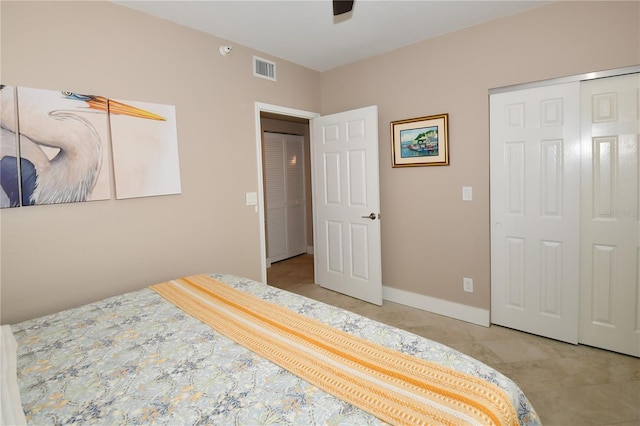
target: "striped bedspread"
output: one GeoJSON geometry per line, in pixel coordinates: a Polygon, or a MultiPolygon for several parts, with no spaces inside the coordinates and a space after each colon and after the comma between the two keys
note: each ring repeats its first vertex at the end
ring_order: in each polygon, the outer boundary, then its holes
{"type": "Polygon", "coordinates": [[[491,383],[444,366],[424,360],[378,345],[233,288],[207,275],[197,275],[150,286],[153,290],[185,311],[231,339],[323,390],[391,424],[494,425],[512,425],[519,424],[517,415],[509,397],[502,389],[491,383]]]}

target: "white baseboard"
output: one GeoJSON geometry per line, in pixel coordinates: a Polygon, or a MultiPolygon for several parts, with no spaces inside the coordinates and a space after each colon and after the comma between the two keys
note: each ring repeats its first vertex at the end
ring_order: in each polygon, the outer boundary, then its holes
{"type": "Polygon", "coordinates": [[[423,295],[418,294],[390,287],[383,286],[383,300],[398,303],[441,315],[461,320],[482,326],[489,327],[490,323],[490,311],[458,303],[423,295]]]}
{"type": "Polygon", "coordinates": [[[306,253],[308,254],[312,254],[310,255],[314,254],[314,246],[307,246],[307,250],[306,253]]]}

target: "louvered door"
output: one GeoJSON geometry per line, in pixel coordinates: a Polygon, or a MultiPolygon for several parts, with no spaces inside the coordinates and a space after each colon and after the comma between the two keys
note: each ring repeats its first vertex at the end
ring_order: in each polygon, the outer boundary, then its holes
{"type": "Polygon", "coordinates": [[[267,264],[286,259],[306,252],[306,204],[304,172],[304,140],[303,136],[265,132],[263,153],[264,163],[266,240],[267,250],[267,264]]]}

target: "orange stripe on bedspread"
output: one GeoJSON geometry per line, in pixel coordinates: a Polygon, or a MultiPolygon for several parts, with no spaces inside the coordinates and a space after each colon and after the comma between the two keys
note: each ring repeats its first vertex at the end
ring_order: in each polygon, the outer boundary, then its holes
{"type": "Polygon", "coordinates": [[[506,393],[498,387],[473,376],[375,344],[235,289],[206,275],[195,275],[149,287],[185,311],[238,343],[325,391],[391,424],[457,425],[462,424],[493,425],[518,425],[517,415],[506,393]]]}

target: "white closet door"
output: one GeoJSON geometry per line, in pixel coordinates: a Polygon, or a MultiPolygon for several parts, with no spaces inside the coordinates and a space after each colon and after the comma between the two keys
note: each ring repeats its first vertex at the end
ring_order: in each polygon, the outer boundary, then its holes
{"type": "Polygon", "coordinates": [[[304,145],[302,136],[285,135],[284,141],[285,145],[286,179],[287,239],[287,253],[292,256],[304,253],[306,252],[306,231],[305,221],[306,217],[305,210],[306,206],[305,195],[304,145]]]}
{"type": "Polygon", "coordinates": [[[578,341],[580,174],[580,87],[578,82],[490,95],[491,232],[491,322],[524,331],[573,343],[578,341]]]}
{"type": "Polygon", "coordinates": [[[583,343],[640,357],[640,268],[639,179],[638,162],[639,150],[638,146],[640,97],[640,73],[590,81],[582,83],[582,189],[581,298],[579,340],[583,343]]]}
{"type": "Polygon", "coordinates": [[[301,254],[306,252],[306,204],[304,174],[304,140],[303,136],[265,132],[263,152],[264,163],[265,201],[265,216],[267,255],[267,263],[271,263],[301,254]]]}

